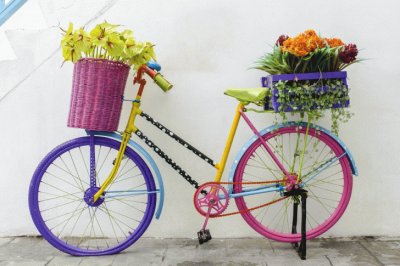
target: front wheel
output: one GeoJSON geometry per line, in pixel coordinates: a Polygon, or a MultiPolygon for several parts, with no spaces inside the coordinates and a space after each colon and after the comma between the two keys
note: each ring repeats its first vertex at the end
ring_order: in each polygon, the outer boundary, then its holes
{"type": "MultiPolygon", "coordinates": [[[[344,212],[349,202],[352,189],[352,172],[348,158],[340,145],[327,134],[314,128],[310,128],[307,136],[305,127],[299,126],[288,126],[268,133],[262,136],[279,160],[291,174],[298,176],[300,167],[302,169],[300,183],[303,188],[308,191],[306,221],[307,239],[315,238],[325,232],[337,222],[344,212]],[[303,150],[305,159],[300,163],[303,150]]],[[[298,214],[301,218],[301,203],[298,196],[292,196],[267,206],[252,211],[248,209],[282,198],[281,192],[276,192],[265,193],[235,198],[236,204],[246,222],[256,231],[264,236],[277,241],[288,242],[298,242],[301,238],[299,222],[295,232],[292,226],[294,203],[299,203],[298,214]]],[[[256,185],[241,184],[241,182],[251,182],[281,180],[285,178],[281,171],[276,165],[263,146],[260,140],[256,140],[247,150],[238,163],[234,178],[234,193],[257,189],[256,185]]],[[[299,217],[297,221],[301,221],[299,217]]]]}
{"type": "Polygon", "coordinates": [[[156,201],[156,188],[151,172],[145,163],[136,152],[127,147],[119,169],[113,182],[106,190],[104,196],[94,203],[90,201],[93,195],[108,176],[115,162],[120,143],[114,140],[102,137],[93,137],[94,151],[90,152],[90,137],[80,137],[72,140],[58,146],[43,159],[34,173],[29,190],[29,205],[32,218],[38,230],[47,241],[55,247],[64,252],[74,255],[104,255],[117,253],[130,246],[145,232],[151,221],[154,213],[156,201]],[[91,160],[95,167],[95,181],[90,179],[90,170],[91,160]]]}

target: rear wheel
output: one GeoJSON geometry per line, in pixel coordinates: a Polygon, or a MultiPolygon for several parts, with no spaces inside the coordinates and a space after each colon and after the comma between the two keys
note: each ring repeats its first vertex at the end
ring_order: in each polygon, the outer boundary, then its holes
{"type": "MultiPolygon", "coordinates": [[[[348,158],[340,145],[327,134],[311,127],[308,133],[301,178],[301,183],[304,189],[308,191],[306,223],[307,229],[307,239],[315,238],[329,229],[337,222],[344,212],[350,199],[352,187],[352,172],[348,158]]],[[[235,198],[236,203],[245,221],[255,230],[262,235],[271,239],[284,242],[298,242],[301,238],[300,233],[292,233],[293,206],[295,202],[299,203],[298,217],[301,217],[301,203],[298,196],[293,196],[253,211],[247,209],[277,200],[282,197],[281,192],[271,192],[235,198]]],[[[234,185],[234,192],[236,193],[257,188],[263,185],[246,185],[239,182],[253,182],[279,180],[285,179],[281,172],[258,139],[246,150],[239,163],[233,180],[239,183],[234,185]]],[[[306,138],[306,128],[299,126],[287,126],[266,134],[262,136],[274,153],[288,171],[297,176],[300,168],[300,159],[306,138]]],[[[300,226],[298,222],[297,232],[300,232],[300,226]]]]}
{"type": "Polygon", "coordinates": [[[34,174],[31,182],[29,194],[29,205],[32,218],[37,228],[44,238],[55,247],[64,252],[74,255],[104,255],[117,253],[130,246],[145,232],[151,221],[154,213],[156,201],[156,189],[151,172],[145,163],[136,152],[127,147],[116,177],[105,193],[96,203],[91,202],[92,196],[107,177],[112,168],[121,142],[102,137],[94,137],[94,158],[90,158],[90,137],[82,137],[67,142],[57,147],[46,156],[39,165],[34,174]],[[96,186],[90,185],[90,159],[95,160],[96,186]]]}

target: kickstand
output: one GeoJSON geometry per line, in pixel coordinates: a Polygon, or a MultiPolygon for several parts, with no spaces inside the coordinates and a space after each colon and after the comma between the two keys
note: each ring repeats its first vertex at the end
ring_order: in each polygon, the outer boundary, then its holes
{"type": "MultiPolygon", "coordinates": [[[[293,248],[296,250],[299,256],[302,260],[306,260],[306,207],[307,195],[307,191],[303,189],[297,189],[285,193],[286,196],[293,196],[300,195],[301,199],[301,210],[302,214],[301,219],[301,238],[300,245],[296,242],[292,243],[293,248]]],[[[292,234],[297,234],[297,228],[298,208],[299,202],[295,201],[293,205],[293,211],[292,230],[292,234]]]]}

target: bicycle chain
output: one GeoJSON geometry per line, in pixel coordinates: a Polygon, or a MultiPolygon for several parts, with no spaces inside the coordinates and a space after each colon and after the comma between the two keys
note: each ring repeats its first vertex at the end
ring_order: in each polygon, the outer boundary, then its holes
{"type": "Polygon", "coordinates": [[[136,130],[135,135],[136,135],[145,142],[145,144],[151,148],[158,155],[165,160],[166,163],[168,164],[191,185],[196,189],[199,187],[198,182],[195,180],[184,170],[175,162],[163,151],[153,142],[139,130],[136,130]]]}
{"type": "MultiPolygon", "coordinates": [[[[267,203],[244,210],[233,212],[222,214],[210,217],[208,218],[218,218],[240,214],[247,212],[248,212],[271,205],[278,202],[288,198],[288,196],[284,196],[284,197],[268,202],[267,203]]],[[[248,185],[259,184],[271,184],[285,182],[285,180],[273,180],[275,181],[270,181],[250,182],[208,182],[201,185],[201,186],[207,184],[227,185],[234,184],[232,185],[239,184],[244,184],[248,185]]]]}

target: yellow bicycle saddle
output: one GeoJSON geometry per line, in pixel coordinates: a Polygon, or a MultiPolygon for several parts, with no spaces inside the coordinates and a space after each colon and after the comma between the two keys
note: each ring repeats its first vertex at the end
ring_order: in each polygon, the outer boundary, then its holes
{"type": "Polygon", "coordinates": [[[239,101],[245,104],[251,103],[260,104],[265,101],[266,96],[270,93],[268,88],[230,88],[225,91],[224,94],[235,98],[239,101]]]}

